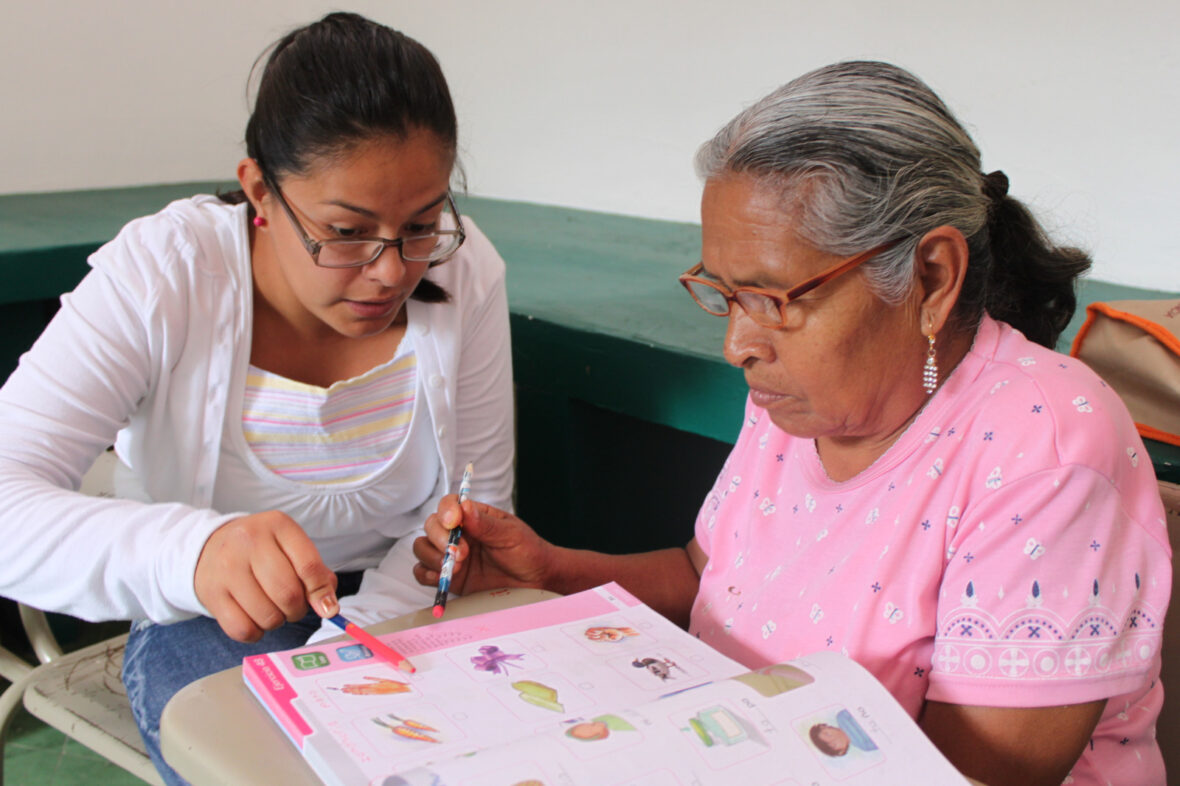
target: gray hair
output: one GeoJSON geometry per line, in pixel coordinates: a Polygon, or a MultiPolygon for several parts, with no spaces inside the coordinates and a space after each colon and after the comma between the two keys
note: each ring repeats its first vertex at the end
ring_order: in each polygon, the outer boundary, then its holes
{"type": "Polygon", "coordinates": [[[796,197],[799,237],[822,251],[845,256],[901,238],[900,244],[865,265],[866,280],[878,297],[891,304],[901,303],[913,285],[912,264],[917,241],[928,231],[942,224],[956,227],[969,239],[986,230],[989,200],[983,193],[979,149],[941,101],[925,84],[908,72],[884,62],[843,62],[812,71],[779,88],[739,114],[696,153],[697,174],[707,180],[727,173],[746,174],[778,183],[786,196],[796,197]]]}
{"type": "Polygon", "coordinates": [[[819,250],[846,256],[897,240],[897,245],[864,264],[866,282],[881,300],[897,306],[914,287],[913,260],[918,242],[929,231],[944,224],[957,228],[967,240],[969,263],[953,316],[956,329],[974,329],[984,312],[1021,330],[1030,339],[1052,349],[1076,308],[1075,280],[1091,266],[1089,256],[1078,248],[1054,246],[1028,208],[1007,194],[1008,178],[1000,171],[982,175],[979,150],[951,112],[924,82],[901,68],[882,62],[850,61],[821,68],[793,80],[739,114],[696,153],[696,172],[706,180],[729,173],[749,175],[779,186],[791,206],[800,238],[819,250]]]}

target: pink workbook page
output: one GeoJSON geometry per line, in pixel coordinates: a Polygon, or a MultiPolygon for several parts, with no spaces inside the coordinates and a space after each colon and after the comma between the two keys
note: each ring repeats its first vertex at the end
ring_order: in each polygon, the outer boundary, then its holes
{"type": "Polygon", "coordinates": [[[637,704],[742,672],[743,667],[694,638],[613,583],[581,593],[380,636],[381,640],[413,660],[418,672],[410,676],[375,658],[361,643],[338,641],[245,659],[242,672],[248,685],[326,783],[382,783],[385,775],[438,759],[508,742],[552,727],[555,721],[589,717],[605,709],[637,704]]]}

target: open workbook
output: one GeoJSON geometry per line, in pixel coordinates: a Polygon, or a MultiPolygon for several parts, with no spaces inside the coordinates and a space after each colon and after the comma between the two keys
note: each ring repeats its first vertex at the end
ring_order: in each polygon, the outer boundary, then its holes
{"type": "Polygon", "coordinates": [[[581,593],[380,636],[413,661],[418,671],[410,676],[375,658],[364,645],[343,640],[245,659],[243,673],[248,686],[326,784],[394,786],[526,786],[580,784],[667,786],[679,784],[967,784],[895,701],[861,666],[838,654],[821,653],[749,672],[651,610],[614,583],[581,593]]]}

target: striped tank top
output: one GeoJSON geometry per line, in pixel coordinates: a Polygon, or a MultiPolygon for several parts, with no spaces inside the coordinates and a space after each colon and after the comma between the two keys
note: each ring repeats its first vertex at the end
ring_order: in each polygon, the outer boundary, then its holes
{"type": "Polygon", "coordinates": [[[275,474],[300,483],[322,485],[359,483],[381,469],[397,451],[409,430],[414,409],[417,374],[417,358],[411,342],[403,341],[393,359],[357,377],[335,383],[326,388],[295,381],[251,365],[248,372],[242,410],[242,431],[248,445],[256,457],[275,474]]]}

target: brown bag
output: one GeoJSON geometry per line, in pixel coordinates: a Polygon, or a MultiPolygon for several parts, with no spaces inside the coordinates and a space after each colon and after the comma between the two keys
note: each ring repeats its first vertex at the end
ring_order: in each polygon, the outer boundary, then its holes
{"type": "Polygon", "coordinates": [[[1087,316],[1073,343],[1070,354],[1081,359],[1104,379],[1123,398],[1142,437],[1180,446],[1180,300],[1096,302],[1087,306],[1087,316]]]}

